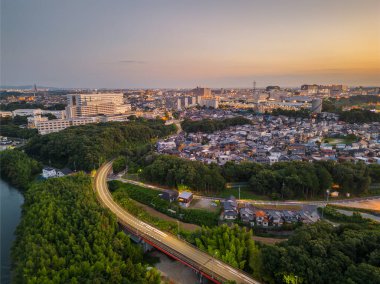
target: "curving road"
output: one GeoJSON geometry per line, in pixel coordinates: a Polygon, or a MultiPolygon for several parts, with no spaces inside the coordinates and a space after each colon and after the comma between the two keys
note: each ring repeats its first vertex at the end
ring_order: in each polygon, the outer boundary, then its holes
{"type": "MultiPolygon", "coordinates": [[[[295,200],[275,201],[260,200],[242,199],[237,200],[243,202],[248,202],[253,204],[272,205],[309,205],[326,206],[326,200],[312,201],[299,201],[295,200]]],[[[380,195],[374,196],[362,197],[347,199],[330,199],[329,204],[348,204],[363,201],[380,200],[380,195]]],[[[155,186],[141,182],[123,178],[115,177],[114,179],[118,180],[122,182],[137,185],[143,187],[150,188],[159,191],[164,191],[168,189],[155,186]]],[[[222,200],[221,201],[225,200],[225,198],[217,197],[211,197],[200,195],[194,195],[194,199],[222,200]]]]}
{"type": "Polygon", "coordinates": [[[253,283],[257,284],[260,283],[252,279],[249,275],[226,264],[201,251],[188,243],[177,238],[173,235],[159,230],[140,220],[126,211],[114,201],[108,189],[107,182],[107,178],[112,166],[112,161],[103,165],[98,171],[95,177],[94,186],[98,198],[103,205],[111,210],[116,216],[119,223],[135,234],[143,238],[146,242],[150,244],[199,271],[204,275],[216,282],[223,282],[227,280],[232,280],[238,283],[253,283]]]}

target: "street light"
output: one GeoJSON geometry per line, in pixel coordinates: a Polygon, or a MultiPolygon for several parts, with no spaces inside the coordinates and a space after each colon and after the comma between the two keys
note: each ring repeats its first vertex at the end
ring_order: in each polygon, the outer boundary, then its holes
{"type": "Polygon", "coordinates": [[[328,188],[326,191],[327,195],[326,199],[327,197],[326,205],[327,205],[329,198],[330,190],[328,188]]]}
{"type": "Polygon", "coordinates": [[[326,203],[325,207],[322,208],[322,220],[323,218],[323,213],[325,210],[325,208],[329,202],[330,189],[327,189],[326,192],[326,203]]]}
{"type": "MultiPolygon", "coordinates": [[[[325,207],[326,207],[328,203],[329,193],[330,195],[330,191],[328,188],[326,191],[326,203],[325,207]]],[[[324,216],[324,206],[322,209],[322,220],[324,216]]]]}

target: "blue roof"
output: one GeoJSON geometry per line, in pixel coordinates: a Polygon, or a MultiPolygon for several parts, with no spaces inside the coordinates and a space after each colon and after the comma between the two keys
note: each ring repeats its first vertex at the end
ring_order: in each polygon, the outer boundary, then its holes
{"type": "Polygon", "coordinates": [[[193,193],[192,192],[184,191],[180,193],[178,197],[179,198],[188,199],[188,198],[192,197],[193,193]]]}

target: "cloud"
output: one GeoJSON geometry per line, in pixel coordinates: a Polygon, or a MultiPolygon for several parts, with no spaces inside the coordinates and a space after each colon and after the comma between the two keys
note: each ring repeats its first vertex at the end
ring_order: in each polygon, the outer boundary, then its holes
{"type": "Polygon", "coordinates": [[[145,61],[135,60],[119,60],[119,63],[128,64],[143,64],[147,63],[145,61]]]}

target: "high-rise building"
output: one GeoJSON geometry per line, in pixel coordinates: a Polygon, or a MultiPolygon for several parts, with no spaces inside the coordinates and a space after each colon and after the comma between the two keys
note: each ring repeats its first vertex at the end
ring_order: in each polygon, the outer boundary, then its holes
{"type": "Polygon", "coordinates": [[[131,110],[131,106],[128,104],[124,104],[123,98],[123,94],[107,93],[99,93],[94,94],[71,94],[67,95],[68,101],[68,105],[66,108],[66,113],[68,118],[83,117],[93,116],[100,115],[108,115],[123,114],[131,110]]]}
{"type": "Polygon", "coordinates": [[[204,88],[198,87],[192,90],[192,91],[195,96],[198,96],[211,97],[211,89],[209,88],[204,88]]]}

